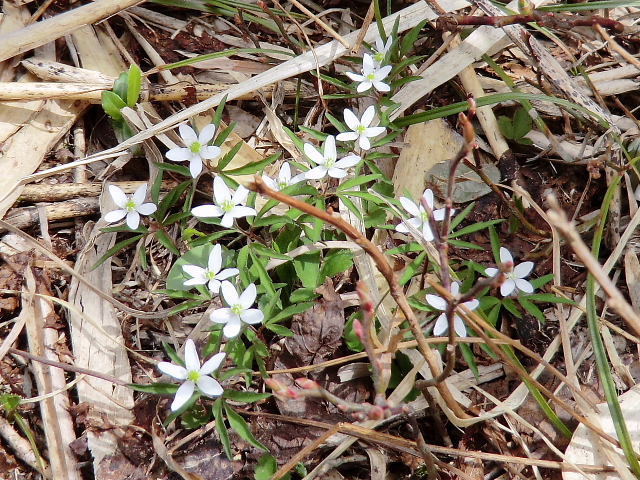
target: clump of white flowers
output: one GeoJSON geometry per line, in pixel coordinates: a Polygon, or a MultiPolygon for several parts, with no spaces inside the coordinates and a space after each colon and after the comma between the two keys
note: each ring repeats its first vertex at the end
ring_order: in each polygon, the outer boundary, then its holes
{"type": "MultiPolygon", "coordinates": [[[[506,297],[515,291],[519,290],[525,293],[533,293],[534,287],[530,282],[524,279],[531,273],[535,265],[533,262],[529,261],[514,265],[513,258],[508,249],[500,247],[500,261],[504,264],[510,264],[513,268],[509,271],[504,273],[506,278],[500,289],[501,294],[506,297]]],[[[485,275],[493,278],[500,271],[496,268],[485,268],[485,275]]]]}
{"type": "MultiPolygon", "coordinates": [[[[427,294],[426,299],[429,305],[436,309],[444,312],[448,305],[447,300],[437,295],[427,294]]],[[[437,319],[433,329],[433,335],[440,336],[446,333],[449,327],[445,312],[443,313],[437,319]]],[[[456,334],[460,337],[466,337],[467,333],[464,321],[456,314],[454,314],[454,327],[456,334]]],[[[461,304],[470,310],[474,310],[478,307],[479,303],[478,299],[474,299],[461,304]]],[[[460,288],[458,283],[454,282],[451,285],[451,294],[458,297],[460,288]]]]}
{"type": "Polygon", "coordinates": [[[210,319],[215,323],[224,324],[223,333],[228,338],[235,338],[240,332],[242,323],[255,324],[262,322],[264,315],[260,309],[255,308],[251,308],[256,300],[257,292],[256,286],[252,283],[239,295],[234,286],[230,282],[226,281],[221,285],[222,296],[229,307],[217,309],[210,314],[210,319]]]}
{"type": "Polygon", "coordinates": [[[388,76],[392,69],[392,65],[382,66],[376,66],[373,58],[370,54],[364,53],[363,58],[362,73],[358,74],[351,72],[346,72],[346,75],[352,80],[359,83],[356,89],[358,93],[362,93],[374,88],[380,92],[386,92],[390,91],[390,86],[383,81],[388,76]]]}
{"type": "Polygon", "coordinates": [[[184,286],[199,285],[207,284],[209,290],[215,294],[219,293],[221,282],[222,281],[239,274],[238,268],[230,268],[221,270],[222,264],[222,248],[220,244],[216,244],[210,254],[208,259],[208,263],[206,268],[196,265],[187,264],[182,267],[183,271],[192,277],[184,282],[184,286]]]}
{"type": "Polygon", "coordinates": [[[369,127],[375,116],[375,106],[371,105],[364,112],[361,119],[358,119],[354,112],[348,109],[344,109],[344,119],[346,124],[352,131],[341,133],[337,135],[336,140],[343,141],[357,140],[359,147],[363,150],[367,150],[371,148],[371,143],[369,139],[373,138],[386,132],[386,128],[381,126],[373,127],[369,127]]]}
{"type": "Polygon", "coordinates": [[[240,185],[232,197],[231,191],[224,181],[220,176],[216,176],[213,181],[213,195],[214,205],[206,205],[198,206],[192,209],[192,214],[197,217],[207,218],[214,217],[222,217],[220,225],[226,228],[232,227],[235,218],[257,215],[256,209],[241,204],[246,200],[249,193],[248,189],[240,185]]]}
{"type": "Polygon", "coordinates": [[[318,165],[304,173],[305,179],[319,179],[323,178],[327,175],[334,178],[344,178],[347,174],[347,169],[357,164],[362,159],[357,155],[349,155],[339,160],[337,158],[336,139],[333,135],[329,135],[325,141],[322,154],[315,146],[308,143],[304,143],[304,152],[307,157],[318,165]]]}
{"type": "MultiPolygon", "coordinates": [[[[424,207],[421,202],[417,203],[406,197],[400,197],[399,201],[407,212],[414,217],[400,223],[396,226],[395,230],[401,233],[409,233],[409,230],[405,224],[409,224],[421,232],[425,240],[429,241],[433,241],[435,237],[431,229],[428,212],[424,207]]],[[[433,217],[435,221],[444,221],[446,209],[445,208],[434,210],[434,195],[431,189],[425,189],[422,196],[427,206],[433,211],[433,217]]],[[[451,208],[451,215],[455,211],[451,208]]]]}

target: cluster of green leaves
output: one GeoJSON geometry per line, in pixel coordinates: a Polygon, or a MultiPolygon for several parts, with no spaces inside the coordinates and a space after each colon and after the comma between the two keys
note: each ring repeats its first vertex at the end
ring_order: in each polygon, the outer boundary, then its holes
{"type": "Polygon", "coordinates": [[[110,118],[118,142],[121,142],[133,136],[135,133],[131,128],[124,118],[121,111],[126,107],[133,108],[138,101],[141,89],[141,72],[138,66],[132,63],[128,72],[123,72],[114,83],[114,88],[110,91],[102,91],[102,107],[110,118]]]}

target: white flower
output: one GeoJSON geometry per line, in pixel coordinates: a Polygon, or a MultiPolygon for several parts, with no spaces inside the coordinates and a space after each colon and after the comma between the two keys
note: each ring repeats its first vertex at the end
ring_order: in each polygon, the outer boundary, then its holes
{"type": "Polygon", "coordinates": [[[342,141],[357,140],[361,149],[367,150],[372,147],[369,139],[382,134],[386,132],[386,128],[381,126],[375,127],[369,127],[375,115],[375,106],[371,105],[365,110],[360,121],[357,117],[350,109],[344,109],[344,120],[348,127],[353,130],[349,132],[344,132],[337,135],[336,139],[342,141]]]}
{"type": "Polygon", "coordinates": [[[372,56],[365,53],[363,56],[363,60],[362,75],[350,72],[346,72],[346,75],[352,80],[360,83],[357,88],[358,93],[366,92],[373,87],[380,92],[386,92],[390,91],[390,86],[382,81],[389,75],[393,67],[389,65],[382,67],[376,67],[372,56]]]}
{"type": "MultiPolygon", "coordinates": [[[[408,213],[414,217],[401,223],[396,226],[395,230],[402,233],[409,233],[406,223],[411,225],[421,232],[425,240],[430,241],[434,240],[434,236],[429,223],[428,213],[420,202],[416,203],[406,197],[400,197],[399,201],[408,213]]],[[[436,221],[442,221],[445,217],[445,208],[433,210],[434,204],[434,196],[432,190],[426,189],[423,194],[424,199],[433,212],[433,216],[436,221]]],[[[451,215],[455,211],[451,208],[451,215]]]]}
{"type": "Polygon", "coordinates": [[[224,324],[223,333],[228,338],[234,338],[239,334],[242,322],[250,324],[255,324],[259,323],[263,320],[264,316],[263,312],[256,308],[249,308],[254,304],[257,294],[255,285],[252,282],[243,293],[239,296],[234,286],[230,282],[226,281],[221,284],[222,295],[229,307],[217,309],[209,315],[212,322],[224,324]]]}
{"type": "MultiPolygon", "coordinates": [[[[528,281],[523,279],[531,273],[535,265],[532,261],[527,261],[516,266],[509,272],[505,273],[506,279],[500,288],[501,294],[506,297],[515,291],[519,290],[525,293],[533,293],[534,289],[533,285],[528,281]]],[[[502,264],[509,262],[513,264],[513,258],[510,252],[506,248],[502,247],[500,249],[500,260],[502,264]]],[[[485,275],[489,277],[493,277],[498,274],[499,270],[493,267],[485,269],[485,275]]]]}
{"type": "Polygon", "coordinates": [[[140,223],[140,215],[149,215],[155,212],[157,208],[154,203],[143,203],[146,195],[147,183],[143,183],[134,194],[130,195],[125,194],[124,191],[115,185],[109,185],[109,190],[114,202],[121,209],[110,211],[104,215],[104,220],[109,223],[116,222],[120,220],[126,216],[126,220],[127,226],[133,230],[137,229],[140,223]]]}
{"type": "Polygon", "coordinates": [[[249,190],[240,185],[236,191],[232,196],[229,188],[220,176],[216,176],[213,181],[213,198],[215,205],[206,205],[198,206],[192,209],[192,214],[197,217],[201,217],[205,218],[212,217],[222,217],[220,225],[226,228],[232,227],[234,219],[258,214],[255,209],[240,204],[248,197],[249,190]]]}
{"type": "Polygon", "coordinates": [[[221,271],[222,261],[222,252],[220,244],[216,244],[210,254],[208,260],[208,265],[206,269],[196,265],[183,265],[182,270],[193,278],[184,282],[185,286],[196,285],[203,285],[208,283],[208,289],[215,294],[219,293],[221,282],[233,276],[238,275],[239,271],[237,268],[230,268],[221,271]]]}
{"type": "MultiPolygon", "coordinates": [[[[445,313],[442,313],[437,319],[433,329],[433,335],[440,336],[447,332],[448,328],[448,322],[445,313]]],[[[426,299],[430,306],[441,311],[445,311],[447,307],[447,301],[443,298],[439,296],[431,294],[427,294],[426,299]]],[[[454,314],[454,327],[456,334],[460,337],[466,337],[467,335],[466,328],[463,320],[456,314],[454,314]]],[[[476,298],[462,304],[471,311],[478,307],[479,302],[476,298]]],[[[451,292],[454,296],[458,296],[459,292],[459,283],[453,282],[451,286],[451,292]]]]}
{"type": "Polygon", "coordinates": [[[392,36],[389,36],[386,43],[383,43],[381,36],[376,38],[376,53],[373,54],[373,58],[375,65],[379,67],[385,59],[388,52],[393,42],[392,36]]]}
{"type": "Polygon", "coordinates": [[[203,128],[198,137],[192,127],[182,123],[179,127],[180,136],[187,148],[175,148],[170,150],[166,153],[166,157],[170,160],[179,162],[184,161],[190,161],[189,168],[193,179],[201,173],[203,166],[202,159],[214,159],[221,155],[221,149],[217,146],[210,146],[206,144],[214,137],[216,127],[212,124],[208,124],[203,128]]]}
{"type": "Polygon", "coordinates": [[[167,362],[159,362],[158,369],[162,372],[174,378],[184,381],[175,394],[174,400],[171,405],[171,410],[175,411],[179,409],[190,399],[194,392],[196,385],[203,394],[213,397],[222,395],[224,391],[219,382],[208,375],[219,368],[223,361],[226,354],[223,352],[216,354],[201,366],[194,342],[189,338],[185,344],[184,357],[185,363],[185,367],[167,362]]]}
{"type": "Polygon", "coordinates": [[[334,136],[330,135],[326,138],[324,145],[324,153],[320,153],[314,146],[308,143],[304,143],[304,152],[306,156],[318,165],[304,173],[305,179],[320,179],[328,175],[334,178],[343,178],[348,174],[345,169],[356,165],[361,159],[358,155],[349,155],[337,161],[337,150],[334,136]]]}
{"type": "Polygon", "coordinates": [[[305,180],[305,173],[299,174],[292,178],[291,175],[291,168],[289,162],[284,162],[281,167],[279,173],[278,177],[278,181],[271,178],[266,175],[262,175],[262,178],[266,185],[270,188],[277,191],[283,190],[285,188],[305,180]]]}

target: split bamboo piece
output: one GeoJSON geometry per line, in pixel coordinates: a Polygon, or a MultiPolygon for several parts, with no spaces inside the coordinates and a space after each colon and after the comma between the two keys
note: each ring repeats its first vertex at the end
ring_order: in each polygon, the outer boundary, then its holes
{"type": "Polygon", "coordinates": [[[145,0],[99,0],[92,3],[82,6],[61,14],[33,24],[8,34],[0,36],[0,62],[45,44],[70,33],[84,26],[95,23],[130,7],[141,4],[145,0]]]}

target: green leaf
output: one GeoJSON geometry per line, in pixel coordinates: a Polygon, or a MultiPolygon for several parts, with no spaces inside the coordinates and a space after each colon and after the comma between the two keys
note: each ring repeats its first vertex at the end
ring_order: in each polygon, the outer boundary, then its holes
{"type": "Polygon", "coordinates": [[[507,297],[503,299],[502,304],[508,311],[518,318],[522,318],[522,315],[517,308],[517,307],[512,299],[507,297]]]}
{"type": "MultiPolygon", "coordinates": [[[[212,123],[216,126],[216,130],[218,129],[217,127],[219,126],[222,120],[222,117],[226,103],[228,95],[225,95],[221,101],[218,105],[212,118],[212,123]]],[[[224,52],[228,52],[228,50],[224,52]]],[[[218,53],[220,52],[215,52],[218,53]]]]}
{"type": "Polygon", "coordinates": [[[522,297],[517,297],[518,301],[523,308],[529,313],[538,319],[541,323],[545,323],[546,319],[543,313],[537,306],[526,299],[522,297]]]}
{"type": "Polygon", "coordinates": [[[500,116],[497,120],[498,120],[498,126],[500,131],[506,138],[513,139],[515,138],[514,128],[512,122],[508,117],[504,116],[500,116]]]}
{"type": "Polygon", "coordinates": [[[278,466],[276,460],[271,454],[265,454],[259,458],[258,463],[255,468],[254,477],[255,480],[270,480],[273,475],[277,472],[278,466]]]}
{"type": "Polygon", "coordinates": [[[225,409],[230,426],[245,440],[250,444],[259,449],[265,451],[269,450],[256,439],[250,430],[246,421],[225,402],[224,403],[225,409]]]}
{"type": "Polygon", "coordinates": [[[289,318],[296,314],[302,313],[314,306],[314,302],[302,302],[290,306],[284,309],[280,312],[271,318],[264,322],[265,326],[273,324],[289,318]]]}
{"type": "Polygon", "coordinates": [[[346,196],[343,194],[337,194],[340,199],[344,204],[358,219],[363,220],[362,213],[358,207],[346,196]]]}
{"type": "Polygon", "coordinates": [[[523,298],[529,301],[533,301],[553,303],[557,303],[568,304],[576,306],[579,304],[570,299],[557,296],[551,293],[539,293],[541,294],[521,295],[520,294],[519,298],[523,298]]]}
{"type": "Polygon", "coordinates": [[[316,251],[297,256],[293,261],[294,268],[301,282],[304,287],[313,289],[323,282],[319,282],[320,262],[320,251],[316,251]]]}
{"type": "Polygon", "coordinates": [[[164,225],[164,222],[167,211],[171,208],[175,206],[186,189],[192,185],[192,180],[188,180],[179,184],[178,186],[167,193],[167,194],[159,204],[155,215],[156,219],[164,225]]]}
{"type": "Polygon", "coordinates": [[[189,168],[171,163],[153,162],[156,167],[161,170],[168,171],[182,175],[186,177],[191,177],[190,173],[189,168]]]}
{"type": "Polygon", "coordinates": [[[121,109],[126,106],[125,102],[116,94],[111,91],[103,91],[101,95],[102,106],[106,113],[114,120],[118,122],[124,122],[124,119],[121,113],[121,109]]]}
{"type": "MultiPolygon", "coordinates": [[[[383,176],[380,174],[371,174],[369,175],[359,176],[350,179],[339,185],[336,190],[338,192],[343,192],[350,189],[363,184],[377,180],[383,176]]],[[[351,192],[347,192],[348,195],[351,192]]]]}
{"type": "Polygon", "coordinates": [[[265,167],[271,164],[278,159],[282,152],[280,152],[264,159],[256,162],[252,162],[245,165],[245,166],[230,170],[224,170],[225,175],[247,175],[256,173],[260,171],[265,167]]]}
{"type": "Polygon", "coordinates": [[[135,106],[139,98],[140,93],[141,89],[141,71],[139,67],[135,64],[131,64],[128,75],[127,97],[127,104],[131,109],[135,106]]]}
{"type": "Polygon", "coordinates": [[[320,270],[320,278],[331,278],[337,274],[346,270],[353,266],[353,253],[349,250],[339,250],[330,253],[325,256],[324,262],[320,270]]]}
{"type": "Polygon", "coordinates": [[[166,396],[173,395],[178,391],[179,385],[166,383],[157,382],[149,385],[128,384],[127,386],[133,390],[140,392],[166,396]]]}
{"type": "Polygon", "coordinates": [[[169,313],[172,315],[174,315],[180,312],[194,308],[198,307],[205,303],[206,299],[197,300],[187,301],[180,304],[172,308],[169,313]]]}
{"type": "Polygon", "coordinates": [[[230,390],[225,390],[223,397],[224,398],[232,401],[246,403],[254,403],[268,398],[272,396],[271,393],[261,393],[244,391],[230,390]]]}
{"type": "Polygon", "coordinates": [[[268,324],[264,327],[276,334],[283,337],[290,337],[294,336],[294,333],[288,328],[278,324],[273,323],[275,324],[268,324]]]}
{"type": "Polygon", "coordinates": [[[490,226],[498,224],[503,222],[504,220],[500,219],[498,220],[494,220],[483,222],[476,223],[468,226],[456,231],[449,235],[450,238],[456,238],[461,236],[470,234],[489,227],[490,226]]]}
{"type": "Polygon", "coordinates": [[[553,280],[554,276],[553,274],[549,274],[542,277],[535,279],[530,280],[530,282],[536,289],[541,287],[552,280],[553,280]]]}
{"type": "Polygon", "coordinates": [[[513,127],[514,139],[521,139],[525,135],[531,131],[533,121],[531,117],[528,113],[524,108],[520,108],[514,113],[513,127]]]}
{"type": "Polygon", "coordinates": [[[270,297],[276,295],[276,293],[271,279],[263,264],[262,263],[255,253],[253,249],[250,248],[249,252],[252,259],[255,267],[258,273],[258,275],[261,281],[261,286],[265,288],[270,297]]]}
{"type": "Polygon", "coordinates": [[[160,229],[155,232],[154,234],[157,240],[166,248],[172,253],[177,256],[179,256],[180,252],[171,239],[164,230],[160,229]]]}
{"type": "Polygon", "coordinates": [[[141,239],[145,235],[137,235],[135,236],[120,242],[115,245],[111,248],[102,256],[98,259],[96,263],[92,266],[91,271],[95,270],[99,266],[110,257],[126,247],[131,244],[141,239]]]}
{"type": "Polygon", "coordinates": [[[493,253],[496,264],[500,264],[500,248],[501,246],[499,237],[495,228],[492,224],[491,226],[489,226],[490,239],[493,253]]]}
{"type": "Polygon", "coordinates": [[[243,142],[238,142],[218,163],[217,168],[218,172],[224,172],[226,176],[229,172],[225,172],[224,170],[238,152],[242,146],[243,142]]]}
{"type": "Polygon", "coordinates": [[[215,427],[228,459],[232,460],[233,458],[228,431],[226,426],[222,408],[223,408],[223,398],[218,398],[214,403],[212,411],[215,419],[215,427]]]}
{"type": "Polygon", "coordinates": [[[300,302],[305,301],[313,300],[319,296],[313,289],[307,288],[299,288],[292,292],[290,296],[289,301],[293,304],[300,302]]]}
{"type": "Polygon", "coordinates": [[[399,57],[401,58],[407,55],[408,53],[414,46],[422,29],[426,24],[429,20],[424,20],[419,23],[413,28],[405,34],[400,46],[399,57]]]}
{"type": "Polygon", "coordinates": [[[276,251],[261,244],[256,242],[250,243],[250,248],[254,251],[269,258],[272,258],[284,260],[291,260],[292,258],[290,256],[276,252],[276,251]]]}
{"type": "Polygon", "coordinates": [[[412,261],[406,268],[402,276],[399,280],[399,283],[401,286],[406,284],[413,276],[415,276],[418,270],[422,265],[427,254],[424,250],[423,252],[418,255],[415,260],[412,261]]]}

